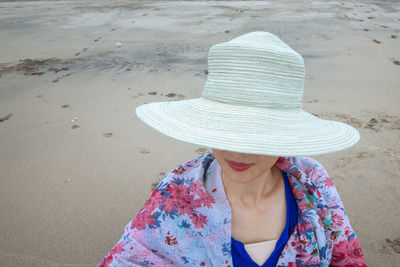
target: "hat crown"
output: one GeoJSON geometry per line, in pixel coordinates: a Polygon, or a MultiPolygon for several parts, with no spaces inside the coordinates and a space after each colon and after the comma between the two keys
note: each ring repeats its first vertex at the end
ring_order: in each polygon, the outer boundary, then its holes
{"type": "Polygon", "coordinates": [[[227,42],[214,45],[210,49],[208,55],[208,78],[203,93],[203,97],[228,104],[269,108],[284,109],[301,109],[301,103],[304,87],[304,77],[305,75],[303,58],[276,36],[267,32],[253,32],[238,37],[227,42]]]}

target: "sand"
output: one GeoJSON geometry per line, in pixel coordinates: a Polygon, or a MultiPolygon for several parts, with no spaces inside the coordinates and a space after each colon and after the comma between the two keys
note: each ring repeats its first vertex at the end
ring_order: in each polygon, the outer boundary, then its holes
{"type": "Polygon", "coordinates": [[[0,2],[0,261],[2,266],[94,266],[112,248],[121,235],[124,227],[140,208],[151,192],[152,185],[178,164],[207,152],[208,148],[182,143],[157,133],[136,118],[133,112],[138,105],[149,102],[186,99],[200,96],[207,74],[207,51],[210,46],[247,32],[259,30],[272,32],[305,57],[306,80],[303,104],[305,110],[323,118],[347,122],[358,129],[363,139],[352,149],[328,155],[314,157],[325,166],[337,187],[363,248],[369,266],[396,266],[400,261],[400,187],[399,183],[400,163],[400,4],[396,1],[314,1],[178,2],[124,1],[98,1],[0,2]]]}

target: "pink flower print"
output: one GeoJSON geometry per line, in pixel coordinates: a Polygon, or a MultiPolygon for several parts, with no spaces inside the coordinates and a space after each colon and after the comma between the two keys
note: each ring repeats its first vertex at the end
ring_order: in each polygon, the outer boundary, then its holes
{"type": "Polygon", "coordinates": [[[338,214],[337,213],[333,213],[332,215],[332,219],[333,227],[336,229],[341,228],[339,227],[343,226],[344,222],[344,218],[338,214]]]}
{"type": "Polygon", "coordinates": [[[203,193],[203,189],[201,189],[205,187],[204,186],[199,180],[197,180],[190,185],[190,189],[196,194],[198,195],[202,193],[203,193]]]}
{"type": "Polygon", "coordinates": [[[184,194],[186,195],[181,194],[177,196],[176,200],[177,206],[177,210],[181,216],[185,214],[190,215],[192,212],[194,208],[198,208],[200,204],[201,203],[196,203],[194,200],[194,195],[192,194],[184,194]]]}
{"type": "Polygon", "coordinates": [[[304,190],[300,189],[295,189],[293,190],[294,196],[296,199],[303,199],[305,198],[305,194],[304,190]]]}
{"type": "Polygon", "coordinates": [[[131,227],[135,227],[139,230],[145,229],[148,225],[153,225],[155,224],[155,220],[154,218],[150,212],[144,211],[146,212],[144,212],[137,214],[133,221],[132,220],[131,227]]]}
{"type": "Polygon", "coordinates": [[[364,255],[359,242],[356,238],[352,238],[349,242],[347,239],[340,242],[334,246],[332,257],[331,265],[336,266],[344,266],[361,267],[366,266],[364,259],[364,255]]]}
{"type": "Polygon", "coordinates": [[[106,257],[105,256],[101,262],[98,267],[109,267],[113,260],[113,256],[110,254],[112,253],[108,254],[106,257]]]}
{"type": "Polygon", "coordinates": [[[107,256],[103,258],[102,262],[99,265],[99,267],[109,267],[113,260],[113,256],[116,254],[120,254],[124,251],[125,251],[123,247],[124,247],[125,244],[120,242],[118,243],[117,243],[107,256]]]}
{"type": "Polygon", "coordinates": [[[352,266],[365,266],[364,257],[363,250],[362,252],[361,246],[357,238],[351,238],[349,244],[349,254],[352,264],[355,264],[352,266]]]}
{"type": "Polygon", "coordinates": [[[336,264],[340,265],[340,262],[344,260],[346,257],[347,252],[348,248],[348,242],[347,240],[343,240],[334,246],[332,255],[332,259],[331,264],[336,264]]]}
{"type": "Polygon", "coordinates": [[[333,182],[332,181],[329,177],[326,177],[323,182],[325,186],[329,188],[334,186],[333,182]]]}
{"type": "Polygon", "coordinates": [[[176,203],[174,198],[171,198],[169,197],[165,199],[162,205],[164,206],[163,211],[168,212],[168,213],[172,212],[176,210],[176,205],[175,205],[176,203]]]}
{"type": "Polygon", "coordinates": [[[322,177],[326,176],[326,171],[325,173],[324,169],[320,168],[316,168],[311,172],[310,176],[312,177],[316,177],[314,179],[318,180],[322,177]]]}
{"type": "Polygon", "coordinates": [[[311,224],[306,222],[307,223],[299,223],[298,222],[297,227],[299,231],[300,232],[302,233],[311,229],[311,224]]]}
{"type": "Polygon", "coordinates": [[[307,203],[305,199],[302,199],[299,203],[298,201],[298,206],[300,209],[301,210],[306,210],[307,208],[307,203]]]}
{"type": "Polygon", "coordinates": [[[155,209],[159,207],[160,203],[163,200],[158,200],[158,199],[157,195],[155,198],[149,198],[145,203],[142,209],[142,210],[146,210],[147,212],[152,213],[155,209]]]}
{"type": "Polygon", "coordinates": [[[115,254],[120,254],[124,251],[125,251],[123,247],[124,247],[125,244],[121,242],[120,242],[118,243],[117,243],[111,251],[110,254],[114,255],[115,254]]]}
{"type": "Polygon", "coordinates": [[[156,189],[156,190],[153,191],[151,196],[150,198],[153,202],[157,203],[161,203],[162,201],[162,192],[156,189]]]}
{"type": "Polygon", "coordinates": [[[167,192],[170,193],[170,197],[173,199],[175,199],[178,201],[182,200],[180,199],[185,199],[186,195],[189,195],[190,193],[188,188],[184,185],[172,183],[171,184],[167,186],[167,192]]]}
{"type": "Polygon", "coordinates": [[[204,228],[204,225],[206,225],[208,221],[206,216],[202,214],[198,214],[194,213],[190,216],[190,218],[196,229],[197,228],[204,228]]]}
{"type": "Polygon", "coordinates": [[[212,204],[216,203],[214,197],[213,197],[207,192],[200,190],[198,196],[199,194],[199,197],[203,206],[208,208],[210,209],[212,208],[212,204]]]}
{"type": "Polygon", "coordinates": [[[350,235],[352,234],[352,232],[349,226],[346,226],[344,232],[344,233],[347,238],[351,236],[350,235]]]}
{"type": "Polygon", "coordinates": [[[201,207],[202,205],[202,200],[199,198],[195,199],[190,203],[192,209],[195,210],[201,207]]]}

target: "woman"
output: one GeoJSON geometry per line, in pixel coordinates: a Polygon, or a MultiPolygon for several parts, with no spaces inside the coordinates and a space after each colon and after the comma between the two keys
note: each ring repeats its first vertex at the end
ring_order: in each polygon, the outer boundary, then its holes
{"type": "Polygon", "coordinates": [[[238,37],[228,42],[215,45],[210,49],[208,57],[209,75],[201,98],[169,102],[151,103],[138,107],[136,111],[139,118],[160,132],[179,140],[213,148],[211,153],[182,164],[165,176],[133,220],[127,226],[120,240],[98,266],[365,266],[363,252],[348,219],[339,196],[326,171],[318,162],[306,156],[335,152],[354,146],[360,138],[356,129],[339,122],[322,120],[302,110],[301,105],[304,83],[304,63],[302,57],[273,34],[265,32],[253,32],[238,37]]]}

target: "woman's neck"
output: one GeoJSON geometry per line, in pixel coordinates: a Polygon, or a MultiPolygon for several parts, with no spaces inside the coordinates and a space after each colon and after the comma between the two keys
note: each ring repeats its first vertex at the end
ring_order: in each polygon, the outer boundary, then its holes
{"type": "Polygon", "coordinates": [[[237,205],[248,208],[252,208],[256,207],[263,201],[267,199],[276,192],[283,180],[279,178],[283,177],[282,176],[279,168],[274,165],[272,168],[258,177],[255,177],[250,181],[244,183],[240,183],[233,180],[225,176],[224,172],[221,174],[226,195],[231,205],[237,205]]]}

